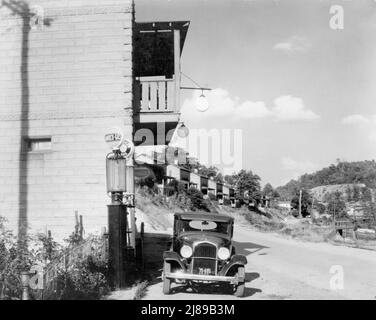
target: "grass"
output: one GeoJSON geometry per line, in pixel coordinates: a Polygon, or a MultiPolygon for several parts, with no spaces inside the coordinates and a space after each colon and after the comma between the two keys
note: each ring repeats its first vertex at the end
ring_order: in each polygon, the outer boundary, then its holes
{"type": "Polygon", "coordinates": [[[285,226],[280,232],[281,234],[290,236],[290,237],[299,239],[304,241],[315,242],[327,242],[329,238],[333,235],[333,231],[331,227],[327,227],[306,223],[297,223],[297,224],[285,226]]]}
{"type": "Polygon", "coordinates": [[[141,300],[144,296],[145,298],[146,292],[147,294],[148,281],[144,281],[136,284],[136,287],[133,300],[141,300]]]}
{"type": "Polygon", "coordinates": [[[285,226],[285,224],[282,220],[277,218],[273,216],[268,217],[263,214],[260,212],[246,210],[242,210],[242,214],[247,221],[253,226],[259,230],[262,231],[266,232],[270,232],[282,230],[285,226]]]}

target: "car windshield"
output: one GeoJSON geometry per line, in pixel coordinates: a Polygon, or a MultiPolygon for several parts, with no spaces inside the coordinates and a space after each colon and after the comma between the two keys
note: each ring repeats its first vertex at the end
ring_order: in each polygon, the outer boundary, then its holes
{"type": "Polygon", "coordinates": [[[178,224],[178,232],[194,231],[215,232],[225,234],[227,235],[229,232],[229,223],[227,222],[222,222],[206,220],[180,220],[178,224]]]}

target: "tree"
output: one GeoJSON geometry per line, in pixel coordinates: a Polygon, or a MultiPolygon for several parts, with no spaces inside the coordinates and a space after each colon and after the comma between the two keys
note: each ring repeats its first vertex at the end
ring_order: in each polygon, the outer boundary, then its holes
{"type": "Polygon", "coordinates": [[[355,201],[359,201],[361,197],[361,192],[360,188],[356,185],[353,186],[352,200],[355,201]]]}
{"type": "Polygon", "coordinates": [[[361,202],[364,210],[365,217],[369,218],[374,221],[376,220],[376,208],[375,204],[373,200],[373,196],[372,191],[370,188],[364,187],[362,190],[361,194],[362,194],[361,198],[361,202]]]}
{"type": "Polygon", "coordinates": [[[225,182],[231,185],[235,185],[236,181],[235,176],[236,178],[236,173],[231,174],[233,175],[225,175],[224,178],[224,182],[225,182]]]}
{"type": "Polygon", "coordinates": [[[207,166],[201,165],[198,170],[199,174],[210,177],[217,177],[218,173],[219,173],[219,169],[213,166],[205,167],[207,166]]]}
{"type": "Polygon", "coordinates": [[[266,183],[262,191],[262,195],[265,196],[272,196],[274,190],[271,184],[270,183],[266,183]]]}
{"type": "Polygon", "coordinates": [[[350,186],[347,186],[345,191],[346,195],[347,201],[350,201],[348,202],[352,201],[353,197],[352,196],[352,190],[350,186]]]}
{"type": "MultiPolygon", "coordinates": [[[[303,217],[307,217],[305,216],[309,215],[309,208],[311,208],[312,204],[312,198],[310,194],[305,190],[302,190],[301,207],[301,213],[303,217]]],[[[300,191],[301,190],[297,191],[294,197],[292,198],[291,203],[291,208],[297,210],[299,210],[299,205],[300,191]]]]}
{"type": "Polygon", "coordinates": [[[185,193],[187,192],[185,184],[183,182],[173,179],[166,185],[174,192],[172,193],[180,194],[185,193]]]}
{"type": "Polygon", "coordinates": [[[274,188],[273,194],[273,198],[280,198],[280,196],[279,192],[275,189],[274,188]]]}
{"type": "Polygon", "coordinates": [[[217,175],[214,179],[216,182],[223,183],[224,181],[223,175],[221,173],[217,173],[217,175]]]}
{"type": "Polygon", "coordinates": [[[234,178],[235,182],[235,185],[238,191],[242,196],[246,190],[247,191],[248,191],[250,199],[256,202],[258,204],[261,198],[261,194],[260,177],[252,172],[251,170],[245,171],[247,170],[242,169],[236,174],[234,178]]]}
{"type": "Polygon", "coordinates": [[[346,216],[346,203],[342,200],[341,193],[337,191],[332,194],[327,207],[327,210],[329,214],[336,218],[341,218],[346,216]]]}
{"type": "Polygon", "coordinates": [[[290,180],[286,185],[281,187],[277,187],[276,190],[279,194],[282,200],[291,200],[295,195],[298,190],[300,190],[300,186],[301,187],[299,182],[295,180],[290,180]]]}
{"type": "Polygon", "coordinates": [[[274,195],[274,189],[270,183],[266,183],[262,191],[262,195],[265,196],[272,198],[274,195]]]}
{"type": "Polygon", "coordinates": [[[196,209],[208,211],[207,204],[205,200],[201,191],[193,187],[191,187],[190,189],[189,187],[187,194],[189,198],[191,201],[191,209],[194,210],[196,209]]]}
{"type": "Polygon", "coordinates": [[[318,211],[320,215],[325,213],[326,209],[326,206],[322,203],[316,200],[314,200],[313,204],[313,208],[317,210],[318,211]]]}

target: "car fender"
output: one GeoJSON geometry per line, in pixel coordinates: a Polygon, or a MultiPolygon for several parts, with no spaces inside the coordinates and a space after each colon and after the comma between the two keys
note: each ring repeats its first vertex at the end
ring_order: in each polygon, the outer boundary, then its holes
{"type": "Polygon", "coordinates": [[[224,266],[220,272],[220,275],[222,275],[226,276],[228,272],[232,267],[237,265],[239,266],[243,266],[247,264],[247,258],[243,255],[237,254],[233,256],[232,256],[229,262],[224,266]]]}
{"type": "Polygon", "coordinates": [[[170,262],[174,261],[178,263],[183,270],[184,271],[186,271],[186,268],[183,262],[178,253],[177,253],[173,251],[166,251],[163,253],[163,257],[164,261],[169,262],[170,262]]]}

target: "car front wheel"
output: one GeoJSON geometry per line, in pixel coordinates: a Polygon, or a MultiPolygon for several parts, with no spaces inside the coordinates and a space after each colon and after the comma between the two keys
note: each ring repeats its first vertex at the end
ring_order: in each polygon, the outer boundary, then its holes
{"type": "Polygon", "coordinates": [[[169,279],[166,277],[166,273],[169,273],[171,270],[171,264],[166,262],[164,262],[164,266],[163,271],[164,274],[163,279],[163,294],[167,295],[170,294],[171,284],[171,279],[169,279]]]}
{"type": "MultiPolygon", "coordinates": [[[[239,283],[235,286],[235,290],[234,295],[237,297],[243,297],[245,292],[245,283],[244,281],[239,283]]],[[[237,272],[239,276],[244,278],[245,272],[245,271],[244,267],[239,267],[237,272]]]]}

